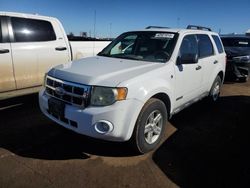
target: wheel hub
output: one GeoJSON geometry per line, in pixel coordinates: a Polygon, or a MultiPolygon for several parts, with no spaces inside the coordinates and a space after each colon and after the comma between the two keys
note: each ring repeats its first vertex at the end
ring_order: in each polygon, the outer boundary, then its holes
{"type": "Polygon", "coordinates": [[[147,119],[145,127],[144,134],[145,139],[148,144],[152,144],[156,142],[160,136],[162,130],[163,120],[162,114],[158,110],[154,110],[156,111],[151,112],[147,119]]]}

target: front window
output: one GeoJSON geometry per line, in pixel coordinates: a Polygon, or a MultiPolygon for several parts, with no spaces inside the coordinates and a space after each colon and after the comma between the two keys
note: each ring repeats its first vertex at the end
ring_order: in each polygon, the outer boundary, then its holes
{"type": "Polygon", "coordinates": [[[172,53],[175,46],[178,35],[177,33],[161,32],[143,31],[145,32],[131,32],[125,33],[121,35],[117,38],[101,52],[97,55],[111,57],[115,58],[130,59],[142,61],[159,62],[164,62],[168,61],[172,53]]]}

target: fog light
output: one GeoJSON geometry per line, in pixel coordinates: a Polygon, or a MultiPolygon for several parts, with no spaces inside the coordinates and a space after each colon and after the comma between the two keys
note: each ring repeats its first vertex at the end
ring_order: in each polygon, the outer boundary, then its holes
{"type": "Polygon", "coordinates": [[[94,126],[96,131],[101,134],[105,134],[111,132],[113,129],[113,124],[110,122],[105,120],[101,120],[97,122],[97,124],[96,122],[94,126]]]}

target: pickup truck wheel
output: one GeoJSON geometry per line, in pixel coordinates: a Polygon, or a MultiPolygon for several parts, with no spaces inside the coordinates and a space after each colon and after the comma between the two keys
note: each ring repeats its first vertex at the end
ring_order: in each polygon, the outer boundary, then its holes
{"type": "Polygon", "coordinates": [[[156,148],[159,144],[163,136],[165,128],[167,121],[167,112],[165,104],[160,100],[158,99],[152,98],[145,104],[140,113],[137,120],[134,132],[133,138],[132,138],[134,146],[135,146],[137,151],[141,153],[145,153],[150,151],[156,148]]]}
{"type": "Polygon", "coordinates": [[[210,91],[210,98],[213,102],[217,101],[220,95],[220,93],[222,82],[220,77],[218,75],[215,80],[214,81],[214,82],[210,91]]]}

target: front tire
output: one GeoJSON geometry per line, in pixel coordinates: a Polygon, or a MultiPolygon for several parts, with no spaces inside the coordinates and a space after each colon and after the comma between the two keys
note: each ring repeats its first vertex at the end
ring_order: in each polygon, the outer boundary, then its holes
{"type": "Polygon", "coordinates": [[[150,151],[155,149],[160,143],[164,134],[167,121],[167,110],[165,105],[161,100],[153,98],[152,98],[147,101],[147,102],[142,109],[138,117],[135,127],[132,139],[133,144],[136,150],[140,152],[141,153],[146,153],[150,151]]]}

